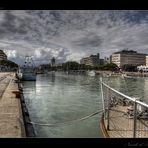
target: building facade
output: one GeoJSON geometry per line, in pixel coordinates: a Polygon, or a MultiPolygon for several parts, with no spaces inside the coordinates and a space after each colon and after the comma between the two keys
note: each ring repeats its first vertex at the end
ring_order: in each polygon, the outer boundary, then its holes
{"type": "Polygon", "coordinates": [[[137,66],[138,71],[147,72],[148,72],[148,66],[142,65],[141,66],[137,66]]]}
{"type": "Polygon", "coordinates": [[[54,56],[51,60],[51,66],[55,66],[55,61],[56,63],[54,56]]]}
{"type": "Polygon", "coordinates": [[[83,58],[80,60],[80,64],[83,64],[91,66],[96,66],[100,65],[100,57],[99,53],[96,55],[92,55],[88,57],[83,58]]]}
{"type": "Polygon", "coordinates": [[[7,60],[7,55],[2,51],[4,50],[0,50],[0,60],[7,60]]]}
{"type": "Polygon", "coordinates": [[[148,68],[148,54],[146,57],[146,65],[148,68]]]}
{"type": "Polygon", "coordinates": [[[140,53],[135,52],[137,51],[129,50],[121,50],[123,51],[116,52],[112,54],[111,59],[112,63],[114,63],[119,67],[121,68],[123,65],[127,65],[126,64],[135,66],[144,65],[146,64],[146,54],[140,53]]]}
{"type": "Polygon", "coordinates": [[[105,64],[105,60],[104,59],[100,59],[100,65],[104,65],[105,64]]]}
{"type": "Polygon", "coordinates": [[[110,57],[105,57],[104,60],[104,64],[106,64],[110,63],[110,57]]]}

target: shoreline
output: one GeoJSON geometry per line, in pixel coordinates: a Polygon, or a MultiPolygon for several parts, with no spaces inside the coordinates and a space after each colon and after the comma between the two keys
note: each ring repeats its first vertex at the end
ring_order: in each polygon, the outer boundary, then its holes
{"type": "Polygon", "coordinates": [[[20,101],[22,112],[23,117],[24,125],[26,136],[27,137],[36,137],[36,134],[32,123],[31,122],[30,116],[28,110],[27,106],[26,105],[23,93],[23,89],[20,82],[18,82],[18,86],[20,95],[20,101]]]}
{"type": "Polygon", "coordinates": [[[102,75],[115,76],[121,76],[125,74],[126,76],[137,77],[148,77],[148,71],[147,73],[145,72],[142,73],[138,72],[125,72],[125,71],[121,73],[121,72],[118,73],[110,71],[99,71],[97,70],[95,71],[97,75],[102,75]]]}

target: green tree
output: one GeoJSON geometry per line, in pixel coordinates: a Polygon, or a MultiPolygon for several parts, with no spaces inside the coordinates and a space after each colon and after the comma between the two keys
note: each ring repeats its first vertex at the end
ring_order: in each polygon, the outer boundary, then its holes
{"type": "Polygon", "coordinates": [[[122,68],[124,71],[135,72],[137,71],[137,66],[129,64],[126,64],[122,66],[122,68]]]}
{"type": "Polygon", "coordinates": [[[117,71],[118,70],[118,66],[114,63],[107,63],[107,64],[100,66],[99,67],[100,70],[104,70],[117,71]]]}
{"type": "Polygon", "coordinates": [[[64,71],[69,70],[79,70],[79,63],[78,63],[74,61],[69,61],[67,62],[62,64],[63,70],[66,70],[64,71]]]}
{"type": "Polygon", "coordinates": [[[104,65],[99,65],[98,68],[98,70],[104,70],[104,65]]]}
{"type": "Polygon", "coordinates": [[[17,67],[19,66],[15,63],[11,61],[7,60],[0,60],[0,65],[12,67],[13,68],[17,67]]]}

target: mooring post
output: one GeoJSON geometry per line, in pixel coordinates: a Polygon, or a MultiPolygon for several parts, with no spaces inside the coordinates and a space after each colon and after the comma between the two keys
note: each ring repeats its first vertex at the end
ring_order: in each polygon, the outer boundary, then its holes
{"type": "Polygon", "coordinates": [[[107,98],[108,102],[107,113],[107,130],[111,129],[108,127],[110,127],[109,124],[110,119],[109,121],[110,115],[110,98],[109,93],[110,95],[109,91],[110,92],[108,87],[108,93],[107,97],[109,98],[107,98]]]}
{"type": "Polygon", "coordinates": [[[102,78],[103,77],[100,77],[101,90],[102,103],[103,109],[104,114],[105,112],[104,99],[103,89],[102,78]]]}
{"type": "Polygon", "coordinates": [[[107,98],[106,97],[105,99],[107,99],[107,103],[109,103],[106,105],[108,105],[106,109],[105,106],[105,101],[104,98],[103,89],[102,76],[100,79],[101,87],[101,91],[102,101],[103,107],[104,117],[106,120],[106,112],[107,114],[107,130],[109,130],[109,115],[110,101],[109,92],[109,88],[107,88],[107,98]]]}
{"type": "Polygon", "coordinates": [[[134,107],[134,111],[133,109],[134,114],[133,123],[133,138],[136,138],[136,133],[137,119],[137,105],[136,100],[135,98],[134,107]]]}

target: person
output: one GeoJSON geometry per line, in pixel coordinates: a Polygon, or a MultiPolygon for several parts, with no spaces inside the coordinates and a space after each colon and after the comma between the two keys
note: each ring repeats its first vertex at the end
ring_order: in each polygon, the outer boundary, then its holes
{"type": "Polygon", "coordinates": [[[142,71],[144,70],[140,69],[140,73],[144,72],[142,71]]]}
{"type": "Polygon", "coordinates": [[[123,102],[123,106],[126,106],[126,101],[124,97],[123,102]]]}

